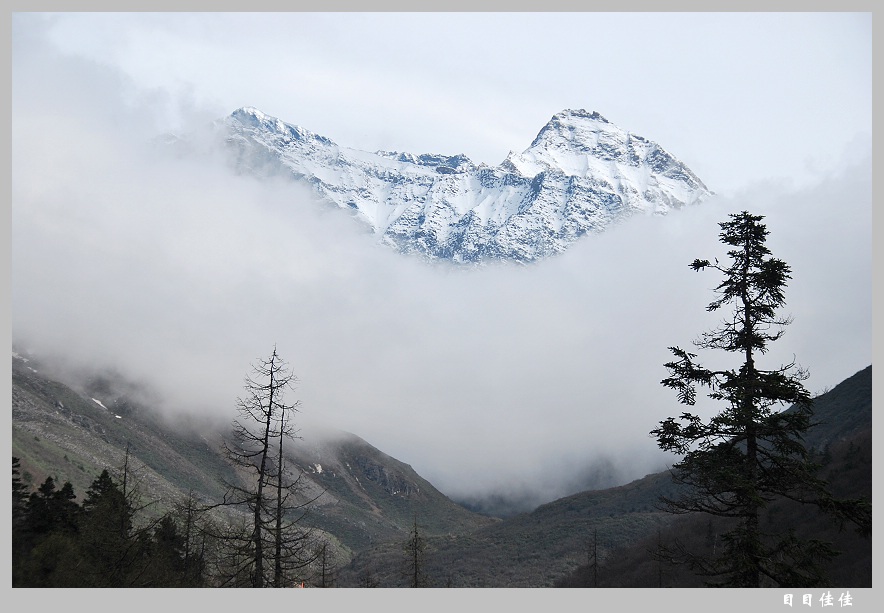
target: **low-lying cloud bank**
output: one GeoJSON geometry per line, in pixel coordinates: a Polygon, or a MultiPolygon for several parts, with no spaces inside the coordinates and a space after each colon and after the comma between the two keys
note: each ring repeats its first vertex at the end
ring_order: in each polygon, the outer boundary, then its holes
{"type": "Polygon", "coordinates": [[[305,437],[314,422],[350,431],[413,467],[450,496],[469,498],[490,493],[549,499],[583,487],[612,485],[662,468],[667,460],[647,435],[657,422],[681,410],[672,394],[660,386],[669,345],[686,346],[718,319],[704,311],[719,280],[713,271],[694,273],[687,266],[695,257],[726,257],[716,224],[742,209],[767,216],[772,253],[792,265],[793,277],[786,295],[794,323],[763,361],[770,366],[796,359],[811,370],[810,390],[832,386],[872,362],[872,297],[871,154],[800,193],[777,184],[750,186],[734,199],[719,199],[663,217],[635,218],[604,234],[585,238],[563,255],[531,266],[495,265],[469,270],[422,263],[381,248],[346,214],[317,205],[306,191],[286,181],[259,181],[234,175],[216,159],[175,159],[149,143],[153,114],[150,101],[125,102],[126,84],[96,65],[46,56],[41,78],[30,81],[13,71],[12,341],[28,350],[75,365],[111,368],[158,391],[160,408],[169,414],[200,413],[229,420],[250,364],[276,347],[297,373],[305,437]]]}

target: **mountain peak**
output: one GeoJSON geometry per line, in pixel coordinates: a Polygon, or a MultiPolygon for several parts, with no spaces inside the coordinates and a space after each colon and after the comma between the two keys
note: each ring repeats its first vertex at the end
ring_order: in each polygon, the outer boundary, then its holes
{"type": "Polygon", "coordinates": [[[604,123],[609,123],[608,120],[596,111],[590,113],[583,109],[566,109],[555,114],[552,118],[551,122],[558,120],[560,121],[566,119],[574,118],[575,119],[587,119],[596,121],[600,121],[604,123]]]}
{"type": "Polygon", "coordinates": [[[263,118],[266,117],[264,113],[255,107],[249,106],[243,106],[236,110],[231,114],[232,116],[243,115],[250,115],[263,118]]]}
{"type": "Polygon", "coordinates": [[[237,169],[261,175],[284,174],[307,183],[320,198],[332,202],[368,224],[379,242],[402,252],[461,263],[495,260],[533,261],[561,252],[585,234],[601,232],[609,225],[632,214],[661,214],[688,205],[697,204],[711,193],[687,167],[654,143],[620,129],[596,111],[569,108],[555,114],[523,153],[510,153],[500,166],[475,165],[464,155],[453,156],[381,151],[373,153],[340,146],[324,137],[269,116],[248,105],[233,112],[223,123],[225,142],[234,155],[237,169]]]}
{"type": "MultiPolygon", "coordinates": [[[[660,179],[671,179],[673,189],[681,190],[685,187],[701,192],[710,193],[700,179],[683,164],[657,144],[641,136],[629,133],[609,121],[596,111],[574,110],[567,109],[558,113],[543,127],[529,147],[520,154],[510,154],[503,164],[526,177],[533,177],[545,172],[561,172],[570,176],[588,177],[611,176],[619,183],[628,178],[644,194],[649,185],[660,185],[660,179]],[[648,174],[649,169],[655,176],[652,181],[648,174]],[[675,182],[682,184],[676,188],[675,182]]],[[[665,204],[655,212],[664,212],[669,206],[665,204]]]]}
{"type": "Polygon", "coordinates": [[[229,118],[239,121],[245,125],[250,125],[254,126],[262,124],[269,124],[282,123],[277,118],[268,116],[258,109],[250,106],[243,106],[231,113],[229,118]]]}
{"type": "Polygon", "coordinates": [[[598,143],[600,134],[612,134],[624,140],[629,136],[626,132],[617,127],[596,111],[591,112],[581,109],[576,110],[566,109],[554,115],[537,135],[528,150],[542,148],[574,148],[581,151],[589,151],[588,147],[598,143]]]}
{"type": "Polygon", "coordinates": [[[296,125],[289,124],[275,117],[266,114],[257,108],[249,106],[243,106],[231,113],[226,119],[226,123],[230,124],[232,131],[237,132],[236,123],[240,124],[244,128],[256,133],[260,132],[282,138],[285,143],[293,139],[302,141],[317,140],[328,145],[333,145],[332,141],[315,133],[296,125]]]}

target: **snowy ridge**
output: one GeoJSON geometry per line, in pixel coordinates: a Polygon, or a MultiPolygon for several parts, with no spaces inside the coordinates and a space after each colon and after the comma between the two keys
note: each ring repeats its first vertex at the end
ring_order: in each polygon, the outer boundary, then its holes
{"type": "Polygon", "coordinates": [[[663,214],[680,207],[697,204],[712,193],[692,171],[653,142],[619,129],[597,113],[568,109],[555,115],[524,152],[511,154],[498,166],[476,165],[463,155],[451,156],[380,151],[372,153],[344,147],[310,131],[269,116],[252,107],[243,107],[217,123],[234,155],[238,170],[264,176],[283,173],[310,184],[317,195],[353,212],[372,228],[379,241],[405,253],[418,253],[430,259],[442,258],[461,263],[500,259],[528,262],[561,252],[585,234],[603,231],[608,226],[634,214],[663,214]]]}

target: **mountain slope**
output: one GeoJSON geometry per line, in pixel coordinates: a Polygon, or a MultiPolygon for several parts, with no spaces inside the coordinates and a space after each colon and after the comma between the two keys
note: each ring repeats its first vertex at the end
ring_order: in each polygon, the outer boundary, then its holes
{"type": "MultiPolygon", "coordinates": [[[[826,450],[815,459],[822,464],[819,476],[827,481],[833,494],[844,499],[863,497],[872,500],[872,367],[868,366],[814,399],[814,415],[818,424],[808,431],[805,443],[808,449],[826,450]]],[[[606,553],[597,572],[593,574],[587,564],[558,580],[557,586],[569,587],[701,587],[704,581],[683,567],[662,565],[649,554],[660,542],[670,542],[677,538],[693,551],[701,552],[713,542],[717,524],[708,515],[694,514],[676,518],[659,532],[606,553]]],[[[799,538],[830,541],[840,554],[826,570],[833,586],[870,587],[872,579],[872,540],[859,535],[849,524],[842,528],[810,505],[800,505],[781,500],[770,505],[762,519],[765,529],[774,532],[795,528],[799,538]]]]}
{"type": "MultiPolygon", "coordinates": [[[[550,587],[557,584],[591,587],[593,578],[587,563],[593,546],[601,564],[599,586],[640,587],[674,586],[698,586],[703,583],[683,568],[661,568],[648,554],[659,538],[688,535],[702,542],[708,531],[708,516],[681,517],[656,509],[660,496],[674,497],[677,487],[666,470],[610,489],[586,491],[550,502],[529,513],[517,515],[458,537],[437,536],[428,540],[429,546],[425,556],[426,572],[433,586],[476,587],[550,587]]],[[[808,446],[816,445],[819,450],[831,440],[828,464],[823,468],[822,477],[829,480],[834,495],[846,498],[864,495],[871,499],[871,365],[814,400],[818,424],[808,434],[808,446]]],[[[848,526],[843,532],[812,508],[794,509],[775,504],[765,520],[771,523],[789,521],[800,512],[799,536],[833,541],[844,554],[833,565],[830,575],[844,585],[857,586],[871,585],[871,541],[853,533],[848,526]]],[[[383,585],[400,585],[402,580],[394,571],[402,553],[395,547],[376,546],[361,552],[341,574],[341,580],[355,585],[358,578],[373,574],[383,585]]]]}
{"type": "Polygon", "coordinates": [[[813,405],[814,419],[819,425],[811,429],[807,434],[805,443],[808,448],[814,447],[818,450],[822,450],[827,446],[852,438],[867,428],[872,423],[872,366],[870,365],[816,398],[813,405]]]}
{"type": "MultiPolygon", "coordinates": [[[[604,552],[596,573],[586,563],[555,582],[558,587],[703,587],[703,579],[684,566],[661,564],[650,553],[661,543],[671,545],[676,539],[697,554],[711,553],[721,528],[719,520],[703,515],[676,516],[657,533],[652,533],[632,543],[604,552]]],[[[831,543],[840,554],[825,570],[831,587],[872,587],[872,540],[860,535],[849,525],[841,527],[813,507],[781,500],[771,504],[761,518],[766,531],[783,533],[794,527],[798,538],[817,539],[831,543]]],[[[820,475],[829,482],[834,494],[842,498],[864,497],[871,501],[872,487],[872,435],[870,424],[866,429],[832,445],[820,475]]]]}
{"type": "Polygon", "coordinates": [[[599,114],[567,109],[555,115],[523,153],[510,153],[499,166],[476,165],[463,155],[450,156],[379,151],[372,153],[341,146],[327,138],[265,114],[253,107],[242,107],[215,125],[239,172],[263,176],[283,175],[308,184],[318,197],[352,213],[370,227],[379,241],[401,252],[462,263],[499,259],[529,262],[561,252],[585,234],[601,232],[610,225],[635,214],[664,214],[672,210],[700,203],[711,193],[695,174],[657,144],[616,127],[599,114]]]}
{"type": "MultiPolygon", "coordinates": [[[[14,353],[12,379],[12,454],[20,459],[25,483],[32,491],[50,475],[59,483],[70,481],[80,498],[103,468],[113,471],[122,465],[126,447],[141,483],[144,500],[158,502],[151,509],[159,515],[192,490],[200,499],[217,502],[226,490],[223,481],[236,482],[237,476],[223,454],[224,432],[206,423],[169,422],[159,417],[149,408],[116,390],[126,385],[108,376],[85,381],[76,390],[44,374],[42,365],[14,353]]],[[[428,534],[465,533],[496,521],[474,513],[454,503],[407,465],[383,453],[355,435],[335,430],[290,444],[288,463],[301,471],[300,501],[313,500],[304,523],[333,536],[340,549],[337,556],[342,560],[375,542],[406,537],[415,513],[426,518],[428,534]]]]}

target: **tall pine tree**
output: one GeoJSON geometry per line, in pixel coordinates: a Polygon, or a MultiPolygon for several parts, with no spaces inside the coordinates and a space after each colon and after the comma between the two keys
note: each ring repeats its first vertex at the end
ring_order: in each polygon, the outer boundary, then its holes
{"type": "Polygon", "coordinates": [[[863,500],[834,500],[825,482],[815,476],[816,467],[803,444],[803,436],[812,425],[812,399],[802,383],[808,374],[793,362],[773,369],[762,369],[757,360],[781,337],[790,320],[776,314],[785,303],[784,291],[792,270],[784,261],[771,257],[765,241],[769,233],[761,218],[744,211],[721,223],[720,241],[729,246],[730,265],[698,259],[689,265],[696,272],[710,267],[725,276],[715,290],[717,298],[706,307],[709,312],[731,307],[719,327],[703,334],[694,344],[701,349],[722,351],[736,355],[739,365],[731,369],[708,369],[696,361],[697,355],[676,347],[669,348],[676,358],[665,365],[671,374],[661,384],[676,391],[679,402],[692,407],[697,402],[697,385],[709,389],[708,397],[726,407],[706,422],[689,411],[667,419],[651,432],[662,449],[685,456],[671,468],[675,480],[686,487],[681,497],[663,500],[664,506],[673,513],[705,513],[725,519],[727,530],[720,536],[723,545],[714,558],[704,558],[677,546],[666,553],[689,564],[713,585],[741,587],[821,585],[824,581],[823,566],[837,554],[829,544],[815,540],[801,541],[792,530],[785,534],[766,534],[760,522],[762,512],[774,499],[786,499],[818,506],[842,522],[853,521],[862,532],[871,530],[871,507],[863,500]]]}

